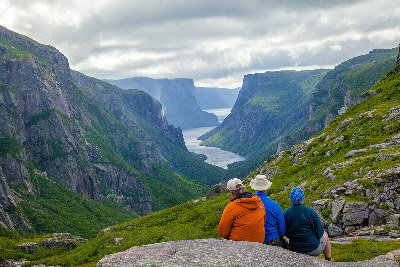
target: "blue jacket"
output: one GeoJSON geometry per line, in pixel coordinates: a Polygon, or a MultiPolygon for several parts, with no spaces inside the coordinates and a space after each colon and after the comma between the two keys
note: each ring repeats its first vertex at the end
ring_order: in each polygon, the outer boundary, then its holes
{"type": "Polygon", "coordinates": [[[320,242],[320,238],[323,236],[324,230],[318,215],[314,210],[299,203],[298,203],[285,210],[284,215],[287,225],[286,235],[289,239],[289,245],[291,250],[297,252],[302,253],[306,253],[310,252],[314,250],[319,247],[320,242]]]}
{"type": "Polygon", "coordinates": [[[265,229],[265,237],[264,241],[270,241],[274,239],[278,238],[284,235],[286,230],[286,225],[282,210],[279,204],[268,197],[266,193],[262,192],[257,192],[256,195],[260,198],[263,203],[265,207],[266,214],[265,229]]]}

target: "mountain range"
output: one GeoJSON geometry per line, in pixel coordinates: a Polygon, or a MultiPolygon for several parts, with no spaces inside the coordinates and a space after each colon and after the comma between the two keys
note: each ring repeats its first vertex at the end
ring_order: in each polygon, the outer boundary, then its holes
{"type": "MultiPolygon", "coordinates": [[[[294,186],[302,186],[306,196],[304,203],[319,213],[325,230],[333,237],[348,234],[355,236],[383,237],[400,236],[400,198],[398,193],[400,189],[399,177],[400,137],[400,49],[396,66],[384,75],[364,96],[364,100],[354,105],[329,123],[323,131],[287,150],[281,151],[271,156],[244,180],[247,185],[256,174],[265,174],[272,182],[272,186],[268,191],[269,196],[280,204],[284,209],[290,206],[289,193],[294,186]]],[[[96,238],[72,250],[43,258],[35,263],[42,263],[54,265],[66,263],[75,264],[99,261],[104,255],[125,250],[133,246],[180,240],[218,238],[217,228],[220,217],[231,196],[223,191],[221,195],[208,198],[200,198],[181,205],[121,224],[110,227],[100,232],[96,238]]],[[[358,239],[348,244],[332,243],[332,250],[336,261],[353,261],[366,260],[399,248],[399,241],[395,239],[391,241],[380,242],[373,240],[358,239]]]]}
{"type": "Polygon", "coordinates": [[[138,89],[146,92],[156,99],[162,104],[164,113],[169,123],[173,124],[175,127],[179,127],[185,129],[218,125],[218,119],[216,115],[202,110],[197,101],[195,94],[195,90],[194,81],[191,79],[179,78],[181,79],[155,79],[144,77],[136,77],[132,78],[115,80],[105,80],[124,89],[138,89]]]}
{"type": "MultiPolygon", "coordinates": [[[[73,223],[65,223],[72,218],[77,219],[70,208],[66,209],[54,191],[50,191],[49,183],[60,189],[68,188],[65,194],[75,199],[75,203],[66,204],[72,206],[85,199],[94,206],[87,209],[87,214],[98,215],[105,204],[109,206],[108,215],[111,223],[127,217],[126,210],[131,215],[143,215],[178,204],[204,193],[207,187],[224,178],[224,169],[205,163],[187,151],[180,129],[168,124],[159,102],[143,91],[135,90],[125,90],[70,69],[67,59],[54,47],[42,45],[27,37],[1,27],[0,32],[0,180],[1,195],[0,202],[0,220],[2,230],[27,230],[38,232],[62,230],[80,233],[73,223]],[[57,218],[60,223],[48,228],[48,222],[55,219],[56,214],[65,214],[57,218]],[[75,193],[85,197],[80,199],[75,193]]],[[[103,224],[99,215],[98,220],[93,223],[98,230],[103,224]]]]}

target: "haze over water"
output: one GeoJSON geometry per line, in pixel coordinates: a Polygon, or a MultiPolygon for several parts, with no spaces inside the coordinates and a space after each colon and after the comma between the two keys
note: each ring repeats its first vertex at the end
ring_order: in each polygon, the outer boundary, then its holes
{"type": "MultiPolygon", "coordinates": [[[[234,162],[245,160],[245,158],[235,153],[227,151],[221,150],[220,148],[212,147],[200,146],[201,140],[197,140],[198,137],[210,131],[217,126],[213,126],[211,127],[204,127],[189,129],[183,131],[183,135],[185,140],[185,143],[189,151],[199,154],[203,154],[207,156],[207,160],[204,162],[214,165],[227,169],[227,165],[234,162]]],[[[225,117],[229,115],[231,108],[223,108],[221,109],[215,109],[205,110],[205,111],[216,114],[218,118],[218,122],[221,123],[225,117]]]]}

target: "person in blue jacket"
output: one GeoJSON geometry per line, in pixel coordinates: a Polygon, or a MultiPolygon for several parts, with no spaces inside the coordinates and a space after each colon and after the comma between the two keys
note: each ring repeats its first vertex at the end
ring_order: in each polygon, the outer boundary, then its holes
{"type": "Polygon", "coordinates": [[[305,197],[302,188],[296,187],[291,190],[290,198],[292,206],[284,211],[284,215],[286,223],[286,231],[285,236],[289,238],[289,246],[292,251],[313,256],[317,256],[324,252],[325,259],[331,261],[331,246],[328,235],[324,230],[321,222],[317,213],[312,209],[303,205],[302,203],[305,197]]]}
{"type": "Polygon", "coordinates": [[[260,198],[263,203],[265,207],[266,216],[265,227],[265,233],[264,244],[272,245],[276,246],[285,247],[285,243],[283,239],[286,230],[286,226],[285,221],[281,207],[278,203],[270,199],[267,195],[267,189],[271,187],[271,182],[267,180],[265,175],[257,175],[250,183],[250,187],[256,191],[256,195],[260,198]]]}

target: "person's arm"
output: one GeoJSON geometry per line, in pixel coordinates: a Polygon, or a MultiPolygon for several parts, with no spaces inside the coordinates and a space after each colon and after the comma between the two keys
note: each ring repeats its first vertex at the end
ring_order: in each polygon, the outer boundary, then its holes
{"type": "Polygon", "coordinates": [[[313,215],[312,213],[312,218],[313,232],[315,236],[319,239],[323,236],[324,232],[324,230],[321,222],[317,213],[313,210],[312,209],[313,215]]]}
{"type": "Polygon", "coordinates": [[[282,211],[280,207],[281,206],[279,206],[276,213],[277,213],[277,219],[278,231],[278,235],[281,237],[285,235],[286,229],[286,224],[284,216],[282,211]]]}
{"type": "Polygon", "coordinates": [[[218,234],[223,238],[228,239],[230,234],[234,218],[235,218],[233,213],[229,204],[226,206],[222,215],[221,218],[218,228],[218,234]]]}

